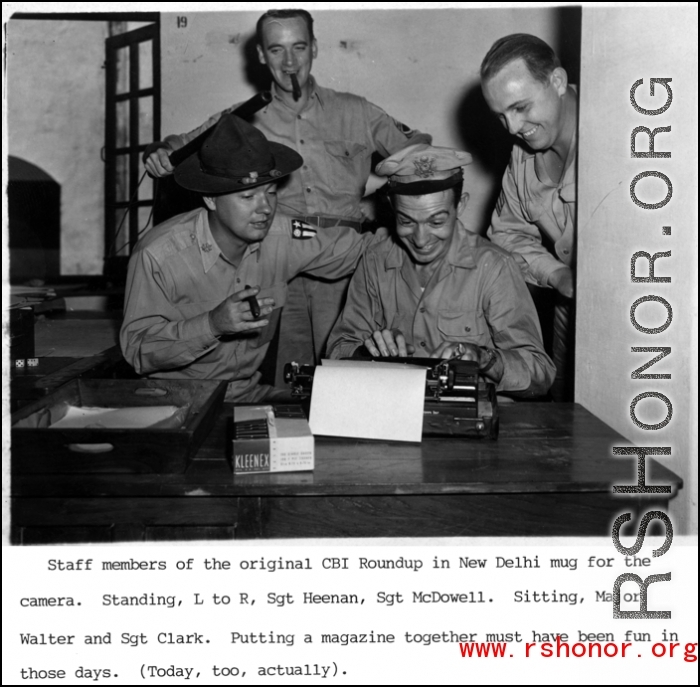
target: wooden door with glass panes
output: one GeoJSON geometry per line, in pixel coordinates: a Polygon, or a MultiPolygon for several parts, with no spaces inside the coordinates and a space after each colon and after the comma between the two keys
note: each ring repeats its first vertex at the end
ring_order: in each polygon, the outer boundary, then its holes
{"type": "Polygon", "coordinates": [[[109,37],[106,41],[106,118],[105,141],[105,273],[125,273],[126,262],[139,237],[151,226],[154,200],[153,180],[146,174],[140,158],[147,144],[160,139],[160,57],[159,24],[155,23],[109,37]]]}

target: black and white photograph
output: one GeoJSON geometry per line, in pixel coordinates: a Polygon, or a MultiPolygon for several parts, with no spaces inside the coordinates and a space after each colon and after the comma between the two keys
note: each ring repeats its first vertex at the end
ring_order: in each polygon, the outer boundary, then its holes
{"type": "Polygon", "coordinates": [[[637,684],[690,684],[697,681],[697,522],[697,7],[694,3],[623,5],[277,3],[8,3],[4,9],[3,156],[3,541],[16,587],[7,619],[26,634],[9,633],[3,644],[13,660],[6,684],[59,680],[262,683],[297,676],[370,684],[457,683],[486,650],[473,676],[488,684],[592,684],[604,674],[637,684]],[[194,627],[206,607],[214,622],[188,640],[149,639],[141,627],[194,627]],[[283,656],[249,644],[283,644],[286,664],[240,667],[244,656],[283,656]],[[63,618],[79,624],[76,641],[44,641],[63,618]],[[82,655],[99,651],[113,667],[94,672],[82,655]],[[47,581],[26,588],[22,561],[47,581]],[[68,644],[51,665],[43,644],[68,644]],[[158,646],[206,642],[206,661],[191,647],[158,646]],[[246,618],[229,628],[222,605],[246,618]],[[135,570],[119,591],[114,570],[135,570]],[[86,606],[79,619],[69,610],[25,607],[86,606]],[[496,656],[516,657],[493,674],[496,656]],[[233,568],[229,591],[217,586],[233,568]]]}

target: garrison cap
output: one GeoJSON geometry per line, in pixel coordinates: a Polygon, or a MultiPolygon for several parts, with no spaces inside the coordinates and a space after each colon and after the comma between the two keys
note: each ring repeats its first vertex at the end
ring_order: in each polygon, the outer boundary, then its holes
{"type": "Polygon", "coordinates": [[[472,163],[472,156],[468,153],[450,148],[433,146],[423,143],[419,143],[408,146],[379,163],[374,170],[377,175],[389,178],[388,184],[390,193],[405,195],[424,195],[441,191],[454,186],[463,180],[463,167],[472,163]]]}

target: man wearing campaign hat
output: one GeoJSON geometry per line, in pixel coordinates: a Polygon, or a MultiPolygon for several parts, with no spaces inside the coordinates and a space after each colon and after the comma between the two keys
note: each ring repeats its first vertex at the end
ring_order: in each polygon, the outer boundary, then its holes
{"type": "MultiPolygon", "coordinates": [[[[271,140],[288,145],[304,156],[304,165],[293,173],[279,191],[280,209],[305,224],[311,225],[321,232],[338,224],[359,232],[368,206],[362,201],[370,176],[373,155],[387,156],[412,143],[430,142],[432,137],[396,120],[381,108],[360,96],[323,87],[317,83],[311,72],[319,51],[312,15],[303,8],[270,9],[259,18],[256,28],[258,60],[266,66],[272,78],[272,101],[255,114],[251,122],[271,140]]],[[[329,333],[341,310],[347,288],[347,280],[320,280],[311,275],[302,275],[290,285],[290,296],[282,315],[279,344],[278,375],[286,362],[314,363],[320,361],[329,333]]],[[[153,176],[163,176],[173,171],[167,155],[188,143],[218,120],[220,112],[192,132],[169,136],[147,156],[146,167],[153,176]]],[[[239,103],[224,112],[235,110],[239,103]]]]}
{"type": "Polygon", "coordinates": [[[472,161],[469,153],[419,144],[410,146],[380,163],[375,170],[378,175],[389,177],[388,189],[396,218],[395,233],[368,249],[351,280],[346,306],[329,339],[330,358],[350,357],[363,350],[374,356],[411,356],[449,358],[456,354],[479,363],[481,374],[495,383],[498,391],[517,392],[525,397],[545,395],[554,378],[554,367],[544,350],[536,311],[520,271],[511,255],[477,235],[466,231],[458,218],[467,204],[468,194],[463,192],[463,167],[472,161]]]}
{"type": "Polygon", "coordinates": [[[289,147],[270,141],[257,129],[233,115],[223,116],[200,150],[181,163],[174,172],[178,185],[202,194],[205,207],[175,217],[149,231],[137,245],[129,263],[125,300],[125,315],[119,338],[123,354],[138,373],[160,378],[219,379],[229,381],[227,400],[255,402],[275,397],[274,389],[260,384],[259,367],[265,355],[287,293],[287,282],[302,272],[333,280],[352,273],[364,247],[374,238],[339,227],[320,232],[276,212],[277,183],[304,164],[301,156],[289,147]],[[257,318],[251,310],[250,296],[256,297],[260,312],[257,318]]]}

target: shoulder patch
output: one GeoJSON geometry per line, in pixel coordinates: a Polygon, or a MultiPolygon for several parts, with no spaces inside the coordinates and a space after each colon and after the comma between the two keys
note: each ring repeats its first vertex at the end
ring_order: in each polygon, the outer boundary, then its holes
{"type": "Polygon", "coordinates": [[[406,136],[412,135],[416,131],[405,124],[397,120],[392,118],[393,123],[400,132],[406,136]]]}
{"type": "Polygon", "coordinates": [[[318,231],[317,227],[298,219],[293,219],[291,222],[292,238],[302,240],[310,239],[315,237],[318,231]]]}

